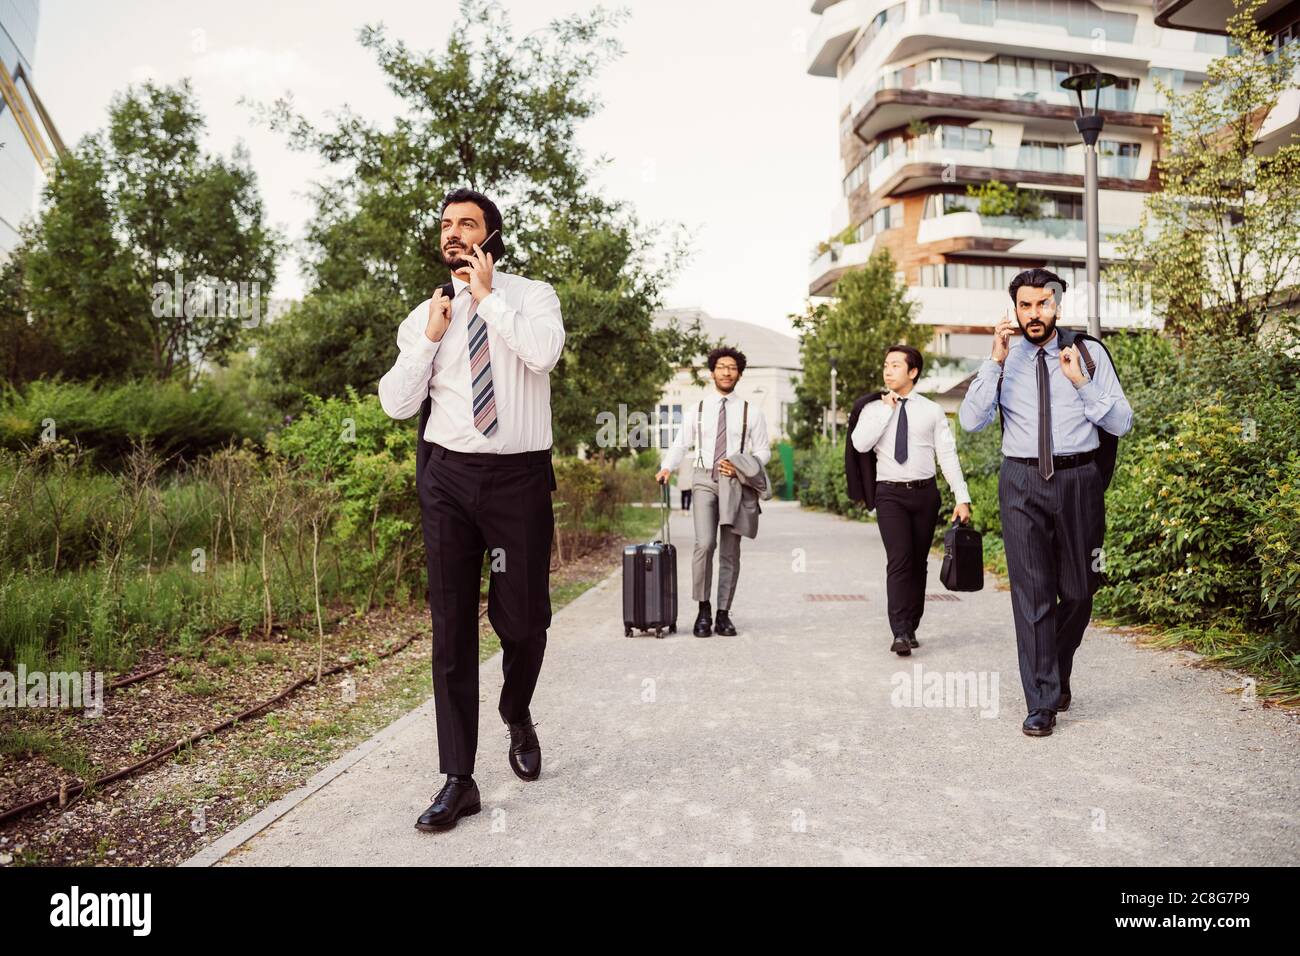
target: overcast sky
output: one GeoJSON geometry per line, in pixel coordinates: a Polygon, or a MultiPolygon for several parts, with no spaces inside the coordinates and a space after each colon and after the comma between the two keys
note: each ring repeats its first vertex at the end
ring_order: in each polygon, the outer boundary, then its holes
{"type": "MultiPolygon", "coordinates": [[[[810,248],[829,233],[831,209],[839,193],[835,80],[808,76],[805,70],[805,41],[818,20],[804,0],[628,0],[629,18],[619,33],[625,52],[598,80],[605,109],[581,128],[580,144],[589,157],[610,157],[597,182],[608,197],[630,201],[643,222],[684,222],[691,238],[691,255],[664,298],[668,307],[698,306],[717,316],[744,320],[788,331],[787,314],[804,308],[810,248]]],[[[288,151],[282,136],[252,124],[240,96],[267,102],[290,89],[299,110],[315,119],[344,104],[382,124],[400,108],[369,53],[356,42],[359,26],[380,21],[415,50],[441,50],[458,15],[456,0],[371,0],[365,3],[225,0],[220,3],[42,0],[34,70],[38,91],[67,143],[103,126],[111,94],[146,78],[168,83],[190,76],[207,122],[207,149],[227,155],[238,139],[248,144],[270,220],[298,240],[310,211],[303,186],[324,173],[312,156],[288,151]]],[[[593,8],[579,0],[506,2],[517,38],[559,16],[593,8]]],[[[304,287],[295,261],[283,262],[274,295],[297,298],[304,287]]]]}

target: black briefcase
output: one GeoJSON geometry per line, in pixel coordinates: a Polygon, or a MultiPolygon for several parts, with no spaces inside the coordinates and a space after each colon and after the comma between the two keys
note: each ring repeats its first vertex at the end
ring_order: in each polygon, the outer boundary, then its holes
{"type": "Polygon", "coordinates": [[[944,555],[940,576],[943,584],[949,591],[982,591],[984,581],[982,535],[970,526],[955,521],[947,530],[944,537],[944,555]]]}
{"type": "Polygon", "coordinates": [[[670,542],[668,525],[670,514],[668,486],[663,485],[661,537],[650,543],[626,546],[623,553],[623,600],[625,636],[631,637],[635,631],[654,631],[656,638],[676,632],[677,610],[677,580],[676,549],[670,542]]]}

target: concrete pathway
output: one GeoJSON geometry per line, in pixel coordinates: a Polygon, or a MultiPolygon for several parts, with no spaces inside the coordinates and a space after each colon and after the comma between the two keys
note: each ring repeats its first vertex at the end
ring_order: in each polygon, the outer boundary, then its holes
{"type": "Polygon", "coordinates": [[[1192,668],[1188,655],[1142,649],[1123,636],[1091,628],[1077,657],[1073,704],[1049,738],[1027,738],[1008,596],[989,579],[983,592],[950,596],[938,583],[938,559],[930,561],[930,600],[910,659],[888,653],[882,547],[876,527],[771,502],[758,539],[745,542],[734,617],[740,634],[703,640],[690,636],[690,517],[674,514],[683,600],[676,637],[623,637],[619,576],[613,576],[556,615],[533,711],[544,753],[543,776],[531,785],[515,778],[505,762],[508,738],[494,711],[501,680],[499,656],[482,665],[483,714],[477,773],[484,811],[443,834],[420,834],[412,825],[438,788],[431,700],[190,861],[191,865],[472,864],[1295,864],[1300,858],[1300,721],[1242,698],[1240,680],[1228,673],[1192,668]]]}

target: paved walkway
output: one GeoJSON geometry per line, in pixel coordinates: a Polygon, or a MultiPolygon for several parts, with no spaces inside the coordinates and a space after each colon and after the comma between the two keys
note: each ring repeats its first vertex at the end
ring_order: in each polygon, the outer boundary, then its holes
{"type": "MultiPolygon", "coordinates": [[[[1049,738],[1026,738],[1008,593],[993,586],[955,600],[937,582],[938,560],[930,561],[931,599],[919,632],[922,648],[903,660],[889,653],[883,586],[884,553],[876,527],[772,502],[757,540],[745,542],[734,616],[740,635],[702,640],[689,635],[694,606],[684,600],[676,637],[622,637],[620,579],[615,575],[556,615],[534,705],[544,757],[543,776],[531,785],[515,778],[506,764],[507,737],[494,712],[501,679],[499,656],[482,665],[483,715],[477,774],[484,810],[443,834],[420,834],[412,825],[437,788],[432,701],[402,718],[289,796],[191,860],[195,865],[462,864],[1295,864],[1300,858],[1300,721],[1241,698],[1239,681],[1228,673],[1192,668],[1183,654],[1142,649],[1125,637],[1092,628],[1077,656],[1074,703],[1049,738]]],[[[689,599],[690,519],[676,512],[672,528],[681,552],[682,595],[689,599]]]]}

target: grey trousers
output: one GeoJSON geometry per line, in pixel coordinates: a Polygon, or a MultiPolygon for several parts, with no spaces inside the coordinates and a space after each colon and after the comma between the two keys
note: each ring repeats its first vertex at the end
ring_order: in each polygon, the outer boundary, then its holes
{"type": "Polygon", "coordinates": [[[711,601],[713,552],[718,550],[719,560],[717,610],[730,611],[739,573],[741,536],[728,527],[719,527],[718,483],[712,479],[708,469],[696,468],[692,484],[692,513],[694,517],[695,542],[692,563],[692,599],[697,602],[711,601]]]}

